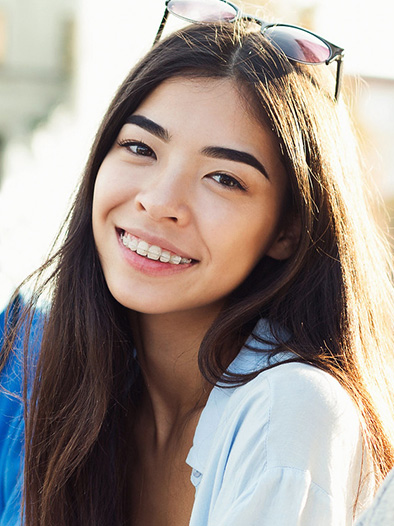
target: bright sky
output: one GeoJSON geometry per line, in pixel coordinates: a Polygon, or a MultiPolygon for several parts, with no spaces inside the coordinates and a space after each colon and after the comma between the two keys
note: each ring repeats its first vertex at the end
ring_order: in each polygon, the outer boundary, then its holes
{"type": "Polygon", "coordinates": [[[349,72],[374,76],[394,78],[394,59],[393,22],[394,10],[393,3],[389,0],[335,0],[331,1],[321,0],[315,0],[319,5],[319,15],[317,20],[319,27],[323,28],[328,38],[335,38],[334,42],[339,44],[346,48],[346,57],[349,72]]]}

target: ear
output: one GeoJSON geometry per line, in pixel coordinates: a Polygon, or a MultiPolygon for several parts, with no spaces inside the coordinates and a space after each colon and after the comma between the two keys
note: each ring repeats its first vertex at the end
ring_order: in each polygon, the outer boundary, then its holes
{"type": "Polygon", "coordinates": [[[299,218],[292,217],[292,219],[287,221],[286,227],[281,230],[269,249],[266,254],[272,258],[278,260],[284,260],[289,258],[295,251],[300,237],[301,228],[299,218]]]}

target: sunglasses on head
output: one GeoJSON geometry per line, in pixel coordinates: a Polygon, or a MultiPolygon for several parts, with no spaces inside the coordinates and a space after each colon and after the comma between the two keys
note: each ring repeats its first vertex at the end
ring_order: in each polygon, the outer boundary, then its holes
{"type": "Polygon", "coordinates": [[[160,38],[170,13],[189,22],[198,23],[233,22],[240,20],[250,21],[260,25],[262,34],[278,49],[285,54],[289,60],[310,65],[324,64],[328,65],[335,61],[337,65],[334,99],[337,100],[339,95],[341,86],[344,49],[333,44],[321,37],[303,28],[286,24],[270,24],[259,18],[242,12],[236,5],[226,0],[166,0],[164,14],[154,41],[155,44],[160,38]]]}

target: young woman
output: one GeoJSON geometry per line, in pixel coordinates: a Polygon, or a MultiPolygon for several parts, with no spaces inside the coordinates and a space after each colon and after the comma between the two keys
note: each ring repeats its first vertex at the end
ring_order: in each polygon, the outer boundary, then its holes
{"type": "MultiPolygon", "coordinates": [[[[393,465],[391,402],[387,379],[391,365],[393,301],[388,252],[373,222],[365,197],[354,144],[343,104],[336,101],[339,89],[325,65],[304,64],[279,47],[275,32],[266,33],[243,21],[191,26],[157,44],[129,75],[112,102],[100,128],[59,249],[38,274],[34,293],[19,310],[13,304],[4,323],[2,418],[0,430],[1,525],[24,523],[29,526],[113,525],[230,526],[338,526],[351,524],[355,515],[370,501],[375,486],[393,465]],[[38,307],[45,297],[49,308],[38,307]]],[[[309,33],[292,28],[283,30],[289,42],[308,52],[316,43],[309,33]]],[[[339,51],[321,39],[321,46],[339,51]]]]}

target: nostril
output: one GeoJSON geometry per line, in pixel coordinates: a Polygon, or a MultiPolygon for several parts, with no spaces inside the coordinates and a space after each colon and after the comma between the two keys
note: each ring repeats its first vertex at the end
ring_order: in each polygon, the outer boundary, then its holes
{"type": "Polygon", "coordinates": [[[136,207],[138,211],[145,211],[146,209],[140,200],[139,199],[136,203],[136,207]]]}

